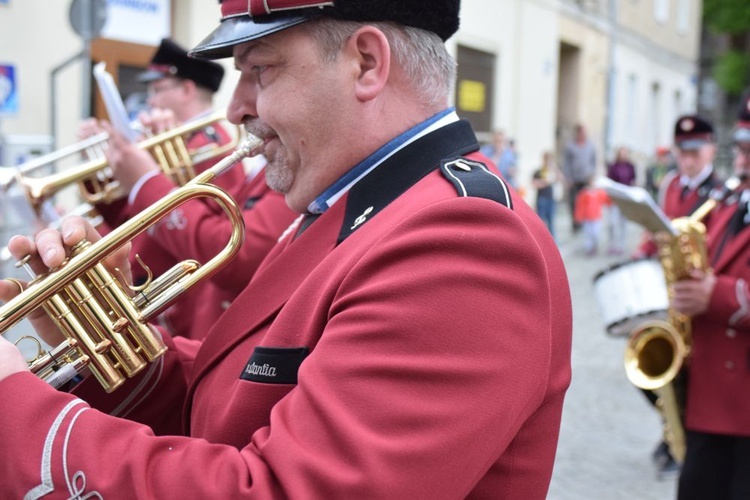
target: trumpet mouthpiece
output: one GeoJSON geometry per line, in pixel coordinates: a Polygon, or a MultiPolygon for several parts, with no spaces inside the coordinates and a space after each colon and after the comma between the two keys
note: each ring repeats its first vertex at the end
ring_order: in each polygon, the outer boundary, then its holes
{"type": "Polygon", "coordinates": [[[256,136],[248,133],[245,139],[238,149],[238,152],[244,156],[254,156],[260,153],[259,149],[263,144],[263,140],[256,136]]]}

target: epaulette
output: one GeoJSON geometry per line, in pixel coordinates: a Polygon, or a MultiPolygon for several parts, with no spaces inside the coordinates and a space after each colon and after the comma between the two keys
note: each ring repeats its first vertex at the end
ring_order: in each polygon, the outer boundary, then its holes
{"type": "Polygon", "coordinates": [[[461,157],[455,159],[442,161],[440,168],[442,173],[453,185],[461,197],[479,197],[495,201],[512,210],[513,208],[511,196],[506,182],[499,176],[492,172],[482,163],[461,157]]]}

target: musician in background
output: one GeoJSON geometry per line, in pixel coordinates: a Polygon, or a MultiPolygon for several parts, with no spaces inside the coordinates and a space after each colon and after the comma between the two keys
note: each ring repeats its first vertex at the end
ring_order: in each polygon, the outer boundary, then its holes
{"type": "MultiPolygon", "coordinates": [[[[233,262],[207,282],[196,285],[160,316],[158,321],[173,334],[191,338],[202,337],[244,287],[265,255],[296,216],[286,205],[282,196],[267,187],[263,170],[246,173],[241,162],[215,180],[215,184],[229,192],[243,209],[246,228],[246,237],[240,252],[233,262]]],[[[139,121],[155,135],[213,113],[213,95],[219,88],[224,75],[223,67],[217,63],[188,57],[187,51],[169,39],[163,39],[148,68],[138,79],[148,85],[150,112],[140,114],[139,121]]],[[[156,277],[178,262],[189,258],[204,263],[225,246],[231,232],[231,224],[220,207],[212,202],[197,200],[178,207],[171,214],[134,240],[130,259],[134,282],[139,285],[147,280],[147,272],[135,258],[140,258],[156,277]]],[[[102,204],[96,205],[110,227],[115,227],[156,202],[177,186],[163,173],[150,154],[127,142],[109,124],[89,121],[80,128],[87,134],[99,132],[103,129],[111,133],[106,154],[116,179],[128,195],[126,201],[115,206],[102,204]]],[[[221,121],[196,131],[186,141],[187,150],[196,151],[206,147],[223,147],[234,139],[221,121]]],[[[202,172],[222,159],[224,155],[211,158],[193,165],[197,174],[202,172]]],[[[266,163],[262,156],[254,160],[266,163]]]]}
{"type": "MultiPolygon", "coordinates": [[[[225,72],[221,65],[211,61],[197,60],[189,57],[186,50],[170,39],[166,38],[161,41],[146,70],[137,79],[147,86],[149,111],[139,113],[139,121],[142,128],[152,135],[158,134],[182,124],[208,116],[214,112],[213,103],[214,94],[219,90],[225,72]]],[[[233,140],[232,135],[222,123],[218,122],[204,129],[195,131],[187,140],[187,149],[194,150],[211,145],[224,146],[233,140]]],[[[97,209],[109,227],[114,228],[134,214],[128,208],[128,200],[120,200],[111,204],[97,204],[97,209]]],[[[238,164],[215,183],[233,194],[243,184],[245,173],[242,164],[238,164]]],[[[122,168],[118,172],[118,180],[127,186],[134,186],[136,192],[148,178],[141,178],[142,171],[122,168]]],[[[78,137],[82,139],[101,133],[104,129],[98,120],[91,118],[79,124],[78,137]]],[[[213,165],[219,158],[214,158],[195,165],[196,172],[201,172],[213,165]]],[[[161,271],[163,266],[159,266],[156,271],[161,271]]],[[[155,171],[149,175],[156,175],[155,171]]]]}
{"type": "MultiPolygon", "coordinates": [[[[668,171],[660,184],[657,200],[666,216],[672,219],[689,215],[707,200],[712,189],[722,183],[714,170],[713,165],[716,149],[714,131],[710,122],[697,115],[686,115],[678,118],[675,123],[673,135],[676,169],[668,171]]],[[[670,452],[666,441],[662,440],[651,454],[660,478],[665,478],[679,471],[679,466],[670,452]]],[[[651,234],[645,233],[642,242],[632,255],[632,258],[657,257],[658,250],[651,234]]],[[[652,405],[656,406],[657,395],[651,390],[641,390],[652,405]]],[[[674,382],[680,385],[681,378],[674,382]]]]}
{"type": "Polygon", "coordinates": [[[673,218],[690,214],[699,206],[708,199],[711,190],[721,182],[714,170],[713,163],[716,151],[714,131],[711,123],[698,115],[687,115],[679,118],[675,125],[674,135],[675,155],[678,168],[674,171],[667,172],[660,186],[658,197],[658,201],[668,217],[673,218]]]}
{"type": "MultiPolygon", "coordinates": [[[[193,51],[202,57],[234,57],[240,76],[227,116],[263,139],[268,184],[284,194],[289,206],[307,217],[281,238],[248,285],[202,342],[163,335],[171,350],[160,360],[150,385],[140,376],[106,398],[92,380],[83,381],[75,393],[104,411],[94,411],[74,395],[57,392],[29,372],[14,345],[0,339],[0,497],[14,498],[43,491],[59,496],[95,496],[129,498],[493,498],[501,494],[505,500],[541,500],[546,497],[554,463],[564,396],[570,382],[571,302],[564,262],[543,222],[481,153],[472,127],[449,106],[456,65],[443,43],[459,29],[459,0],[297,1],[292,7],[268,12],[259,2],[223,0],[223,23],[193,51]],[[105,414],[111,408],[131,421],[105,414]]],[[[14,237],[10,245],[15,256],[35,248],[49,266],[64,253],[60,234],[46,230],[35,241],[14,237]]],[[[62,229],[68,245],[92,230],[73,218],[62,229]]],[[[2,281],[1,298],[17,287],[2,281]]]]}
{"type": "MultiPolygon", "coordinates": [[[[671,306],[692,318],[692,349],[687,370],[687,391],[685,415],[686,437],[686,455],[679,482],[678,500],[696,500],[709,498],[719,500],[737,500],[750,498],[750,399],[745,397],[750,391],[750,265],[750,217],[747,209],[750,192],[745,181],[744,189],[717,209],[707,223],[707,240],[710,271],[694,273],[692,279],[675,282],[671,306]]],[[[735,175],[750,175],[750,91],[743,96],[733,136],[735,175]]]]}
{"type": "MultiPolygon", "coordinates": [[[[714,170],[713,163],[716,152],[716,145],[713,127],[709,121],[697,115],[686,115],[679,118],[675,123],[673,136],[676,165],[676,169],[668,171],[660,184],[657,201],[667,217],[673,219],[689,215],[707,200],[712,189],[721,184],[721,180],[714,170]]],[[[643,242],[633,254],[633,258],[651,257],[657,255],[657,248],[650,234],[645,233],[643,242]]]]}

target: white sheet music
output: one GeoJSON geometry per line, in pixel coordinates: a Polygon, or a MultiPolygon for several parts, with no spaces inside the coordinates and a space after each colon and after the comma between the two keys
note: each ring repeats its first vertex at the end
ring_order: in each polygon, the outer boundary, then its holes
{"type": "Polygon", "coordinates": [[[666,232],[676,236],[677,232],[670,220],[648,192],[639,186],[628,186],[611,180],[605,177],[601,177],[596,180],[596,185],[604,189],[611,199],[620,209],[626,218],[641,225],[647,230],[653,233],[666,232]]]}
{"type": "Polygon", "coordinates": [[[138,134],[131,126],[124,104],[117,88],[111,75],[106,71],[104,62],[100,62],[94,66],[93,73],[104,102],[109,118],[109,120],[113,127],[131,142],[135,141],[138,134]]]}

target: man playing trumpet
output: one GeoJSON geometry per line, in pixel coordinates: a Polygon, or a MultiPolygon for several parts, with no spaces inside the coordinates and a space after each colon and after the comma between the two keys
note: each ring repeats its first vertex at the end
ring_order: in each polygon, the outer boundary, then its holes
{"type": "MultiPolygon", "coordinates": [[[[201,342],[163,335],[170,349],[160,360],[160,371],[147,395],[128,385],[106,397],[87,379],[70,394],[55,391],[27,371],[18,351],[6,341],[0,347],[0,497],[52,492],[58,495],[113,495],[121,497],[284,498],[467,498],[545,499],[552,472],[564,396],[570,381],[571,304],[565,268],[553,238],[531,208],[509,188],[482,154],[472,128],[448,105],[456,67],[443,43],[459,28],[459,0],[305,1],[294,2],[223,0],[223,23],[193,51],[197,57],[233,57],[241,75],[227,115],[262,140],[269,186],[283,193],[290,208],[307,216],[273,248],[242,293],[201,342]]],[[[92,231],[76,219],[65,223],[62,234],[45,231],[34,241],[18,237],[10,243],[16,257],[31,251],[34,265],[55,266],[72,243],[92,231]]],[[[16,287],[6,282],[0,293],[8,298],[16,287]]]]}

